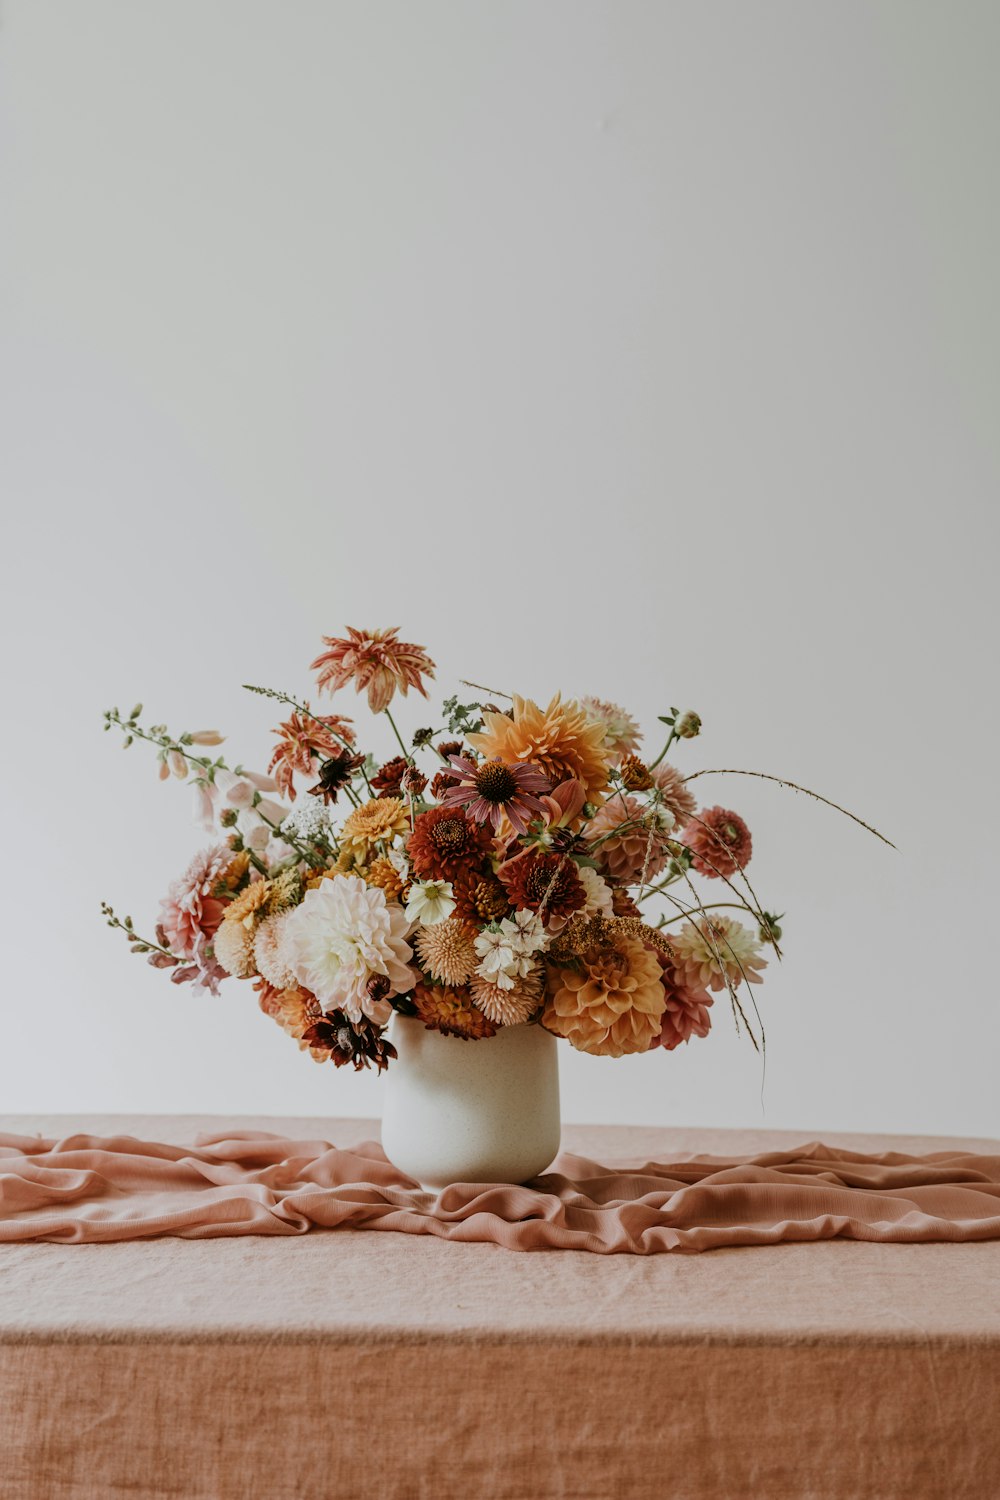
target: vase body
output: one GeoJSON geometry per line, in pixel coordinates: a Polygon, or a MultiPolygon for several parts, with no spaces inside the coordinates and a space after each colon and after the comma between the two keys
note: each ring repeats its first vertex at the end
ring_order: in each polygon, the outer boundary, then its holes
{"type": "Polygon", "coordinates": [[[425,1027],[421,1021],[396,1014],[389,1031],[398,1054],[385,1073],[382,1146],[391,1162],[426,1187],[438,1189],[455,1182],[522,1183],[545,1171],[559,1152],[560,1122],[557,1043],[554,1036],[536,1024],[500,1028],[494,1037],[475,1040],[451,1037],[425,1027]]]}

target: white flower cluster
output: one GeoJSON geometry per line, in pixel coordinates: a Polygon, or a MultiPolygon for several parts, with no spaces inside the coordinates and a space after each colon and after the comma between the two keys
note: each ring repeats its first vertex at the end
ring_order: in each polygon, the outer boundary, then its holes
{"type": "Polygon", "coordinates": [[[324,835],[330,829],[331,821],[328,808],[317,798],[303,797],[283,821],[280,832],[290,833],[292,837],[309,841],[324,835]]]}
{"type": "Polygon", "coordinates": [[[535,955],[544,949],[546,939],[541,919],[529,910],[518,910],[512,919],[505,919],[486,928],[475,938],[474,947],[481,961],[475,971],[478,976],[505,990],[513,989],[518,979],[526,977],[535,968],[535,955]]]}

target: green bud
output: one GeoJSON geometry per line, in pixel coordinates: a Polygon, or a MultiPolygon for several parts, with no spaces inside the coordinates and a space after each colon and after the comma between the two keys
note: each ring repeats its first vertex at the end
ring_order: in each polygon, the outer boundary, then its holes
{"type": "Polygon", "coordinates": [[[132,720],[136,720],[141,714],[144,706],[139,701],[133,708],[129,717],[132,720]]]}

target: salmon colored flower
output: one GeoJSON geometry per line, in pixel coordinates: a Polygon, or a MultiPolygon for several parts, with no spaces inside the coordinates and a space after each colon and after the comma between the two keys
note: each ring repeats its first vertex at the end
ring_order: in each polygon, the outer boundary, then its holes
{"type": "Polygon", "coordinates": [[[397,640],[398,628],[376,631],[363,631],[348,627],[346,638],[324,637],[324,643],[329,649],[319,655],[311,665],[318,674],[317,681],[320,688],[333,692],[353,680],[357,693],[367,689],[369,707],[374,714],[387,709],[397,689],[405,696],[411,687],[427,697],[422,678],[434,676],[434,664],[422,647],[397,640]]]}
{"type": "Polygon", "coordinates": [[[296,794],[293,782],[293,774],[312,775],[315,769],[313,762],[340,755],[346,746],[351,748],[356,740],[350,719],[336,716],[314,717],[296,711],[273,731],[279,737],[268,767],[282,795],[294,801],[296,794]]]}
{"type": "Polygon", "coordinates": [[[495,1035],[497,1027],[485,1014],[473,1005],[468,988],[443,985],[429,985],[419,982],[410,996],[420,1020],[429,1028],[447,1035],[468,1039],[482,1039],[495,1035]]]}
{"type": "Polygon", "coordinates": [[[717,806],[702,811],[687,824],[682,833],[683,842],[692,852],[692,867],[700,874],[707,877],[728,877],[746,867],[752,855],[752,840],[749,828],[742,818],[733,811],[717,806]]]}
{"type": "Polygon", "coordinates": [[[597,1056],[617,1056],[648,1051],[659,1034],[667,998],[661,981],[661,968],[655,954],[637,939],[619,936],[613,945],[590,951],[574,967],[550,968],[548,978],[548,998],[542,1020],[547,1029],[569,1040],[573,1047],[597,1056]]]}

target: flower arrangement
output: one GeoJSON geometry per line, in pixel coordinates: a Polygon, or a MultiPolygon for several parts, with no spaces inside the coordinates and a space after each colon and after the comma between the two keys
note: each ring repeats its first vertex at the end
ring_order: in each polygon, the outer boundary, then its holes
{"type": "Polygon", "coordinates": [[[781,916],[763,909],[746,874],[754,843],[743,817],[720,804],[700,808],[692,783],[708,774],[765,775],[757,772],[683,772],[665,759],[700,734],[699,715],[674,708],[660,717],[666,743],[652,759],[643,758],[640,725],[619,706],[589,696],[574,702],[556,694],[547,705],[467,684],[483,701],[444,701],[440,725],[402,736],[389,707],[397,694],[426,693],[435,666],[422,647],[398,640],[398,630],[349,631],[329,639],[312,665],[320,692],[336,694],[351,684],[390,725],[399,750],[381,764],[359,748],[353,720],[268,688],[246,686],[291,711],[278,726],[266,773],[249,771],[213,755],[223,738],[216,730],[171,735],[163,724],[145,726],[141,707],[105,713],[105,727],[156,746],[160,778],[185,780],[193,791],[197,819],[214,838],[166,892],[154,938],[143,938],[105,903],[104,915],[152,965],[213,996],[227,978],[249,981],[261,1009],[318,1062],[383,1069],[396,1054],[385,1028],[395,1010],[447,1035],[475,1042],[511,1025],[538,1024],[583,1052],[611,1057],[676,1047],[709,1032],[716,995],[727,993],[737,1027],[764,1046],[755,997],[770,952],[780,957],[781,916]]]}

